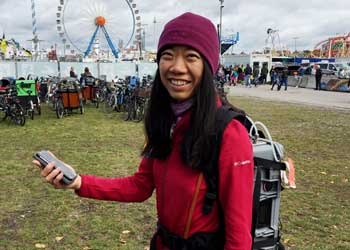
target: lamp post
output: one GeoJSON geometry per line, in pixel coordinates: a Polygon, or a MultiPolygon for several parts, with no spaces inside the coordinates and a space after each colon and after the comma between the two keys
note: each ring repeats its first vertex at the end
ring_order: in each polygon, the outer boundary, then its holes
{"type": "Polygon", "coordinates": [[[296,47],[296,42],[298,38],[299,40],[299,37],[293,37],[294,41],[294,50],[295,48],[294,53],[294,64],[296,64],[296,56],[297,52],[296,47]]]}
{"type": "Polygon", "coordinates": [[[155,36],[156,38],[156,27],[157,21],[155,15],[154,18],[153,22],[154,26],[154,32],[153,36],[154,34],[154,39],[153,43],[155,47],[155,51],[157,51],[157,46],[155,36]]]}
{"type": "Polygon", "coordinates": [[[298,38],[299,40],[299,37],[293,37],[294,41],[294,48],[295,48],[294,52],[296,53],[296,42],[298,38]]]}
{"type": "Polygon", "coordinates": [[[142,40],[141,38],[142,42],[142,49],[145,50],[146,50],[146,32],[145,27],[149,25],[147,24],[142,24],[142,29],[141,27],[142,33],[142,40]]]}
{"type": "Polygon", "coordinates": [[[222,10],[224,6],[223,4],[224,0],[219,0],[220,4],[220,17],[219,32],[219,47],[220,55],[219,53],[220,57],[220,63],[221,61],[221,46],[222,30],[222,10]]]}

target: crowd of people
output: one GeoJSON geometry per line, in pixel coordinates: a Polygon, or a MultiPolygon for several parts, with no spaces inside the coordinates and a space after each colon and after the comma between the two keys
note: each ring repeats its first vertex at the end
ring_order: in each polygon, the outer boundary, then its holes
{"type": "Polygon", "coordinates": [[[256,88],[258,84],[265,84],[267,79],[268,73],[268,69],[267,65],[263,65],[261,69],[257,66],[253,66],[253,70],[249,64],[243,64],[239,65],[229,66],[220,65],[216,76],[218,81],[222,81],[230,85],[236,86],[238,84],[243,84],[247,87],[251,87],[253,84],[256,88]]]}
{"type": "MultiPolygon", "coordinates": [[[[216,80],[222,83],[231,86],[236,86],[240,84],[244,85],[250,88],[253,84],[256,88],[260,84],[267,84],[268,75],[270,76],[271,90],[274,90],[275,86],[277,86],[277,91],[281,90],[283,86],[286,92],[288,88],[288,76],[292,74],[296,80],[296,88],[300,87],[303,78],[305,73],[306,68],[301,66],[300,68],[295,71],[291,73],[286,66],[280,65],[273,65],[269,70],[267,65],[263,64],[261,70],[259,66],[253,65],[253,69],[249,64],[244,65],[243,64],[239,65],[229,66],[220,65],[216,74],[216,80]]],[[[312,69],[312,73],[315,77],[315,90],[321,90],[322,70],[318,64],[314,64],[312,69]]]]}

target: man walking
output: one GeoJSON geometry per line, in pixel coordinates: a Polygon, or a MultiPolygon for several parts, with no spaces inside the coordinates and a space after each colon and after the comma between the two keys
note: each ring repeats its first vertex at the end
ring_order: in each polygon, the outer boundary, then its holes
{"type": "Polygon", "coordinates": [[[261,80],[262,84],[265,84],[267,80],[268,69],[266,64],[264,64],[261,70],[261,80]]]}
{"type": "Polygon", "coordinates": [[[298,70],[298,74],[297,79],[296,88],[298,88],[301,84],[303,79],[304,73],[304,68],[301,66],[298,70]]]}
{"type": "Polygon", "coordinates": [[[321,82],[322,74],[322,70],[321,70],[319,65],[316,65],[316,72],[315,74],[316,86],[315,90],[321,90],[321,82]]]}
{"type": "Polygon", "coordinates": [[[283,84],[285,88],[283,89],[286,91],[287,91],[288,81],[288,68],[285,66],[282,71],[281,82],[282,83],[278,86],[277,90],[279,91],[281,88],[283,84]]]}
{"type": "Polygon", "coordinates": [[[250,80],[252,73],[252,69],[248,63],[244,71],[245,75],[245,79],[246,87],[251,87],[250,80]]]}

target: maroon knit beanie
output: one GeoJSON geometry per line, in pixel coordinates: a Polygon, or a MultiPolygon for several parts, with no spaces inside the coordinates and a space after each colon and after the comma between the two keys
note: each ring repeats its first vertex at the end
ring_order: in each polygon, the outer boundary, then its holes
{"type": "Polygon", "coordinates": [[[173,45],[182,45],[189,46],[198,51],[207,61],[211,67],[213,73],[214,75],[218,67],[219,59],[219,44],[218,37],[215,26],[213,24],[210,20],[204,17],[188,12],[173,19],[166,24],[159,39],[157,57],[157,61],[159,62],[160,55],[163,50],[168,46],[173,45]]]}

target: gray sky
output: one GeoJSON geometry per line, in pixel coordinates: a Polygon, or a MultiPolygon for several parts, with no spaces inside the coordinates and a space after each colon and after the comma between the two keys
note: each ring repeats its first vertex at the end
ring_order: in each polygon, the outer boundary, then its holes
{"type": "MultiPolygon", "coordinates": [[[[331,1],[325,0],[310,0],[306,1],[298,0],[225,0],[223,4],[222,28],[223,37],[240,31],[240,42],[234,47],[233,52],[238,53],[242,51],[249,52],[253,50],[260,50],[264,47],[268,28],[277,29],[282,46],[294,50],[295,45],[298,50],[311,49],[320,41],[337,34],[344,34],[350,32],[350,0],[344,0],[331,1]]],[[[64,14],[66,30],[69,36],[81,49],[85,50],[94,30],[93,22],[95,13],[102,13],[107,19],[106,27],[114,43],[117,44],[117,39],[128,40],[132,29],[132,22],[131,13],[125,0],[69,0],[64,14]]],[[[219,23],[220,4],[219,0],[204,0],[200,1],[180,0],[175,1],[153,0],[133,0],[140,12],[141,20],[146,33],[146,48],[153,48],[165,23],[174,17],[184,12],[189,11],[206,16],[215,24],[219,23]],[[152,23],[156,17],[156,24],[152,23]]],[[[13,38],[30,49],[30,43],[25,41],[32,38],[31,0],[0,0],[0,33],[5,32],[6,38],[13,38]]],[[[43,40],[42,47],[50,47],[56,43],[58,47],[62,46],[56,30],[56,14],[59,0],[35,0],[38,37],[43,40]]]]}

